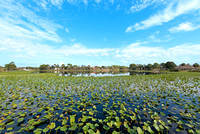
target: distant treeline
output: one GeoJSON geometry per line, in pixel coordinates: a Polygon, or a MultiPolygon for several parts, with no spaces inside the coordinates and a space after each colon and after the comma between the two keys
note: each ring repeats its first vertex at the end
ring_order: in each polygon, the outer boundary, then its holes
{"type": "Polygon", "coordinates": [[[81,66],[69,64],[65,65],[65,64],[60,65],[58,64],[48,65],[50,64],[43,64],[38,67],[17,67],[14,62],[11,62],[5,65],[4,67],[0,66],[0,71],[4,71],[21,70],[67,70],[80,71],[78,70],[85,71],[99,71],[97,70],[104,71],[108,71],[113,70],[111,71],[126,70],[160,70],[171,69],[190,70],[193,68],[198,68],[200,67],[198,63],[195,63],[192,65],[184,63],[183,63],[178,66],[172,61],[169,61],[165,63],[158,63],[143,65],[145,64],[135,64],[133,63],[128,66],[130,67],[117,65],[107,66],[98,66],[92,67],[89,65],[81,65],[81,66]]]}
{"type": "MultiPolygon", "coordinates": [[[[179,69],[175,67],[179,67],[174,63],[175,62],[169,61],[165,63],[159,63],[161,64],[157,63],[144,65],[140,64],[130,64],[129,69],[132,70],[146,70],[161,69],[179,69]]],[[[184,68],[195,67],[193,68],[199,67],[199,64],[197,63],[193,63],[195,64],[191,65],[188,63],[189,64],[183,63],[182,63],[178,66],[181,67],[186,67],[184,68]]]]}
{"type": "Polygon", "coordinates": [[[113,65],[111,66],[99,66],[91,67],[90,65],[84,66],[86,65],[77,66],[79,65],[66,64],[68,65],[62,64],[61,66],[57,64],[51,65],[45,64],[43,64],[39,66],[39,69],[42,70],[83,70],[87,71],[92,70],[104,70],[108,69],[115,70],[126,70],[124,69],[128,70],[129,68],[126,66],[113,65]]]}

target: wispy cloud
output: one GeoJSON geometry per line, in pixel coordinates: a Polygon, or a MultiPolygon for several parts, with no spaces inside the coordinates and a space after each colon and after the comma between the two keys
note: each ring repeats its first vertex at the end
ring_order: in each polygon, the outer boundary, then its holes
{"type": "Polygon", "coordinates": [[[129,13],[134,13],[142,10],[154,4],[158,5],[159,4],[165,3],[167,1],[165,0],[144,0],[140,1],[142,0],[139,1],[137,0],[133,2],[131,8],[129,9],[129,13]]]}
{"type": "Polygon", "coordinates": [[[46,10],[48,10],[53,6],[58,7],[60,10],[62,7],[62,3],[63,5],[64,0],[33,0],[37,3],[36,4],[42,7],[46,10]]]}
{"type": "MultiPolygon", "coordinates": [[[[199,50],[200,52],[200,44],[188,44],[178,45],[170,48],[156,47],[149,46],[149,42],[162,42],[166,41],[172,37],[164,36],[162,38],[158,35],[160,32],[150,35],[147,39],[143,40],[145,42],[138,42],[128,45],[125,43],[127,46],[111,48],[95,48],[87,47],[86,44],[77,43],[78,41],[72,37],[69,44],[65,43],[59,35],[57,31],[61,29],[67,33],[71,32],[71,30],[53,22],[50,20],[43,18],[27,7],[23,6],[23,1],[17,2],[14,0],[7,0],[5,1],[0,1],[0,57],[4,52],[3,58],[7,61],[7,57],[14,60],[21,59],[19,60],[27,61],[27,65],[28,64],[33,61],[36,63],[42,58],[42,63],[50,61],[56,61],[60,62],[59,59],[73,59],[74,56],[79,58],[87,57],[86,61],[90,64],[88,59],[94,58],[95,64],[97,60],[101,58],[101,63],[105,63],[110,64],[114,61],[118,61],[127,65],[134,62],[144,64],[156,62],[162,62],[170,60],[177,62],[197,62],[198,58],[193,57],[200,57],[199,50]],[[56,44],[54,46],[48,44],[56,44]]],[[[188,13],[191,11],[195,11],[199,9],[200,2],[193,0],[189,2],[182,0],[182,2],[177,0],[177,4],[174,2],[161,12],[151,17],[147,20],[143,21],[139,23],[133,27],[129,27],[129,32],[133,30],[145,29],[158,24],[160,25],[165,22],[169,21],[178,16],[182,14],[188,13]]],[[[191,31],[200,27],[188,22],[179,25],[170,29],[171,32],[186,31],[191,31]]],[[[40,6],[49,8],[48,1],[53,6],[61,7],[64,1],[65,0],[52,1],[54,0],[41,0],[40,6]]],[[[74,0],[67,0],[68,3],[73,2],[77,2],[86,4],[90,2],[85,0],[80,1],[74,0]]],[[[112,4],[116,1],[111,1],[112,4]]],[[[81,62],[79,59],[77,62],[81,62]]]]}
{"type": "Polygon", "coordinates": [[[184,22],[186,23],[182,23],[175,27],[170,28],[169,31],[173,33],[183,31],[192,31],[200,28],[200,25],[193,25],[193,24],[189,22],[184,22]]]}
{"type": "Polygon", "coordinates": [[[43,56],[43,53],[48,54],[46,55],[50,54],[48,50],[52,47],[45,45],[41,45],[48,41],[51,42],[57,43],[63,41],[57,33],[58,28],[59,29],[63,29],[63,27],[39,16],[32,10],[27,7],[23,6],[23,1],[7,0],[5,1],[0,1],[0,35],[0,53],[4,53],[3,57],[9,59],[13,59],[20,58],[22,59],[27,58],[31,59],[31,58],[39,55],[43,56]]]}
{"type": "MultiPolygon", "coordinates": [[[[114,49],[106,48],[99,48],[95,49],[93,48],[89,48],[79,43],[75,43],[75,39],[72,40],[72,43],[59,46],[55,46],[47,45],[47,41],[55,43],[63,42],[59,35],[57,33],[58,29],[65,29],[61,25],[56,24],[37,15],[31,10],[23,6],[23,3],[16,2],[13,0],[4,1],[4,2],[0,1],[0,29],[0,53],[5,52],[4,58],[17,60],[18,59],[24,60],[29,59],[37,61],[38,57],[43,57],[44,61],[47,59],[55,59],[59,59],[64,57],[77,56],[88,56],[92,57],[96,56],[106,56],[110,55],[110,53],[114,51],[114,49]]],[[[68,28],[65,28],[66,32],[70,32],[68,28]]]]}
{"type": "Polygon", "coordinates": [[[189,12],[195,11],[200,9],[200,1],[198,0],[189,0],[191,1],[185,0],[176,0],[167,5],[167,6],[164,10],[160,11],[156,14],[155,14],[149,18],[141,22],[134,24],[136,25],[129,26],[126,30],[126,32],[133,32],[137,30],[140,30],[149,28],[157,25],[161,25],[166,22],[168,22],[181,15],[184,14],[191,13],[189,12]]]}
{"type": "Polygon", "coordinates": [[[0,33],[2,38],[6,39],[13,38],[19,39],[19,38],[23,39],[36,40],[48,40],[57,42],[61,41],[60,37],[56,34],[57,29],[62,28],[62,26],[54,23],[39,16],[29,9],[24,7],[21,3],[18,3],[12,0],[9,0],[5,1],[0,1],[0,9],[1,7],[0,14],[1,14],[0,19],[0,25],[1,29],[0,33]]]}
{"type": "Polygon", "coordinates": [[[61,8],[62,4],[63,4],[63,0],[51,0],[51,4],[60,8],[61,8]]]}
{"type": "MultiPolygon", "coordinates": [[[[56,30],[63,27],[57,24],[55,24],[38,16],[32,11],[24,7],[21,3],[17,3],[13,0],[9,0],[4,2],[0,1],[0,9],[1,7],[0,14],[1,12],[0,21],[0,51],[9,51],[9,56],[17,58],[31,58],[38,57],[38,55],[42,57],[54,57],[76,55],[97,56],[101,56],[108,55],[114,49],[108,49],[104,48],[100,49],[92,49],[88,48],[83,45],[74,42],[76,40],[73,40],[73,43],[59,47],[49,46],[51,45],[46,45],[45,41],[61,42],[62,40],[57,33],[56,30]]],[[[65,28],[65,32],[69,32],[69,28],[65,28]]]]}
{"type": "Polygon", "coordinates": [[[148,35],[147,41],[150,42],[167,42],[173,39],[172,38],[170,35],[165,35],[162,37],[158,37],[155,35],[150,35],[149,37],[148,35]]]}

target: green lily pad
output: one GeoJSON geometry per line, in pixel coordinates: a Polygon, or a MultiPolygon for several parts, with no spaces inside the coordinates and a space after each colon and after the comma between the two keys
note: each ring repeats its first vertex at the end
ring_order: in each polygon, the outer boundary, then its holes
{"type": "Polygon", "coordinates": [[[137,127],[137,130],[138,134],[144,134],[144,133],[140,127],[137,127]]]}
{"type": "Polygon", "coordinates": [[[44,133],[45,133],[49,131],[49,128],[47,127],[42,130],[44,133]]]}
{"type": "Polygon", "coordinates": [[[52,122],[49,127],[49,129],[54,129],[56,125],[54,124],[56,123],[52,122]]]}

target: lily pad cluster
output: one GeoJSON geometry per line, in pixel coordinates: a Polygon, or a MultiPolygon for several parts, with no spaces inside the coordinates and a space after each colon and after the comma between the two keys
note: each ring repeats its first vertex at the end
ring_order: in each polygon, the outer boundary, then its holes
{"type": "Polygon", "coordinates": [[[90,134],[111,133],[115,134],[120,133],[137,133],[141,134],[146,133],[200,133],[200,75],[196,73],[171,73],[173,74],[168,74],[141,76],[126,76],[104,77],[61,77],[51,74],[6,75],[0,76],[0,133],[33,133],[37,134],[44,133],[81,133],[90,134]]]}

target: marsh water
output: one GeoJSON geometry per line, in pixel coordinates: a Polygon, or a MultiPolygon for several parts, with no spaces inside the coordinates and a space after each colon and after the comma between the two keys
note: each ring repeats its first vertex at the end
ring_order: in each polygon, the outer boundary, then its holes
{"type": "Polygon", "coordinates": [[[108,72],[99,72],[83,71],[41,71],[38,73],[55,73],[59,75],[60,76],[77,76],[92,77],[92,76],[95,77],[111,76],[127,76],[142,75],[152,75],[163,74],[163,72],[146,72],[148,71],[143,72],[143,71],[140,72],[136,71],[138,72],[134,71],[124,71],[108,72]]]}
{"type": "Polygon", "coordinates": [[[2,76],[0,79],[0,118],[0,133],[7,133],[11,132],[16,133],[79,133],[98,133],[135,133],[139,132],[146,133],[160,133],[168,134],[180,133],[178,134],[196,133],[200,133],[200,99],[199,90],[200,86],[199,75],[198,73],[178,74],[171,74],[140,76],[137,75],[133,77],[129,76],[103,77],[59,77],[58,75],[46,74],[41,74],[22,75],[17,74],[13,75],[2,76]]]}

